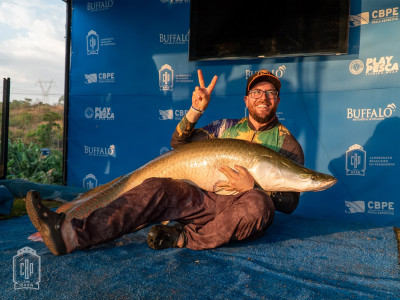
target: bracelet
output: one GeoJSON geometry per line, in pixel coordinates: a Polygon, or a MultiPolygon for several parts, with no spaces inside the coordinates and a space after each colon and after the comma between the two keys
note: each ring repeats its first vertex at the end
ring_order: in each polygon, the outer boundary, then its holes
{"type": "Polygon", "coordinates": [[[191,107],[192,109],[200,113],[201,114],[203,114],[204,110],[200,110],[195,108],[192,106],[191,107]]]}

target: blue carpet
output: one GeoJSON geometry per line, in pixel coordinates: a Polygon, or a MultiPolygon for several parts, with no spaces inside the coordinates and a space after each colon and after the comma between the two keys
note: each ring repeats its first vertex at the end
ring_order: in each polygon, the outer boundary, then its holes
{"type": "Polygon", "coordinates": [[[170,249],[158,251],[148,248],[145,240],[149,227],[125,236],[113,242],[84,251],[76,251],[69,255],[58,257],[52,255],[43,244],[27,240],[27,236],[36,231],[26,216],[10,220],[0,221],[0,273],[1,299],[250,299],[399,299],[400,289],[397,243],[392,227],[370,227],[363,225],[279,214],[263,238],[245,243],[237,243],[207,251],[195,251],[187,249],[170,249]],[[41,259],[41,278],[39,290],[14,290],[12,261],[18,250],[26,246],[35,250],[41,259]]]}

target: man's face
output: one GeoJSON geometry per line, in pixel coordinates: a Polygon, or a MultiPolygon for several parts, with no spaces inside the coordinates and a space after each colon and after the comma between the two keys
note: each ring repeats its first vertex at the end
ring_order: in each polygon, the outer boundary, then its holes
{"type": "Polygon", "coordinates": [[[277,94],[277,92],[273,84],[266,82],[260,82],[255,85],[249,92],[248,96],[245,96],[244,99],[249,112],[249,117],[251,121],[255,121],[260,124],[266,124],[275,114],[277,110],[280,99],[278,96],[271,95],[271,93],[268,98],[265,93],[262,93],[261,97],[256,99],[257,93],[253,94],[251,91],[257,90],[265,92],[266,91],[270,91],[277,94]]]}

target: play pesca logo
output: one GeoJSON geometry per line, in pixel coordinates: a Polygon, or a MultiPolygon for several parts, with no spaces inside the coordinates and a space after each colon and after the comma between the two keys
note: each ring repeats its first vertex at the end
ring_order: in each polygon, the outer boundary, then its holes
{"type": "Polygon", "coordinates": [[[354,75],[358,75],[362,74],[365,69],[365,76],[378,75],[389,74],[393,74],[398,73],[399,67],[397,60],[393,59],[395,56],[384,56],[380,57],[367,58],[364,63],[364,61],[360,59],[353,60],[349,65],[349,69],[350,73],[354,75]]]}
{"type": "Polygon", "coordinates": [[[84,112],[85,118],[90,119],[105,121],[111,121],[115,120],[115,115],[113,111],[112,113],[112,108],[110,107],[97,107],[91,108],[93,107],[87,107],[84,112]]]}

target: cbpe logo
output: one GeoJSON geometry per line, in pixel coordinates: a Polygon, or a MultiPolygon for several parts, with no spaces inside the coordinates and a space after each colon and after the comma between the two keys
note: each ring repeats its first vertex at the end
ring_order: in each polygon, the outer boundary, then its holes
{"type": "Polygon", "coordinates": [[[399,7],[392,7],[394,8],[389,8],[377,10],[372,11],[371,13],[369,12],[365,12],[355,15],[350,15],[349,22],[349,27],[357,27],[363,25],[369,24],[384,23],[392,21],[398,21],[398,17],[399,15],[398,11],[399,7]]]}
{"type": "Polygon", "coordinates": [[[173,118],[173,110],[171,109],[167,109],[169,110],[159,110],[159,114],[160,114],[159,120],[172,120],[173,118]]]}
{"type": "Polygon", "coordinates": [[[174,77],[174,72],[171,66],[167,64],[164,64],[159,71],[159,81],[160,91],[173,91],[174,77]]]}
{"type": "Polygon", "coordinates": [[[352,214],[360,213],[365,214],[365,213],[369,214],[382,215],[394,215],[395,208],[394,207],[394,202],[382,201],[345,201],[345,213],[352,214]]]}
{"type": "Polygon", "coordinates": [[[345,201],[345,204],[346,208],[344,212],[353,214],[354,213],[365,213],[365,201],[345,201]]]}
{"type": "Polygon", "coordinates": [[[99,83],[114,83],[115,81],[115,73],[113,72],[102,72],[97,74],[95,73],[89,74],[85,74],[85,82],[86,84],[99,83]]]}
{"type": "Polygon", "coordinates": [[[350,22],[349,27],[357,27],[363,25],[369,24],[369,12],[365,12],[355,15],[350,15],[349,22],[350,22]]]}
{"type": "Polygon", "coordinates": [[[346,151],[346,164],[345,162],[346,175],[354,175],[365,176],[366,166],[366,151],[364,151],[362,146],[356,144],[352,146],[346,151]]]}
{"type": "Polygon", "coordinates": [[[91,107],[87,107],[84,112],[86,118],[89,119],[93,118],[93,116],[95,120],[108,120],[106,121],[114,120],[115,118],[115,116],[111,109],[111,107],[95,107],[94,109],[91,107]]]}
{"type": "Polygon", "coordinates": [[[392,7],[394,8],[389,8],[377,10],[374,10],[371,14],[372,18],[371,23],[382,23],[392,21],[398,21],[398,17],[399,15],[398,11],[399,7],[392,7]]]}
{"type": "Polygon", "coordinates": [[[41,278],[41,258],[36,253],[36,251],[29,247],[25,247],[17,251],[17,255],[13,256],[13,275],[14,289],[32,289],[39,290],[39,285],[41,278]]]}
{"type": "Polygon", "coordinates": [[[87,74],[83,75],[85,76],[85,83],[88,84],[97,83],[98,79],[97,78],[97,74],[95,73],[91,73],[93,74],[87,74]]]}
{"type": "Polygon", "coordinates": [[[159,114],[160,114],[159,120],[171,120],[175,119],[176,120],[180,120],[187,114],[188,110],[182,110],[176,109],[178,110],[169,109],[167,110],[159,110],[159,114]]]}

